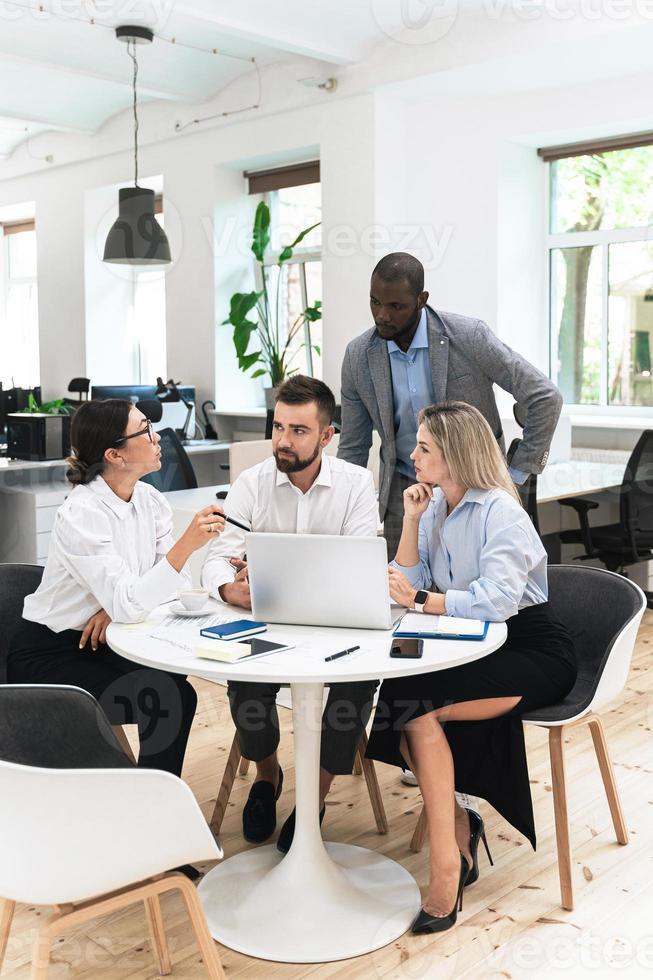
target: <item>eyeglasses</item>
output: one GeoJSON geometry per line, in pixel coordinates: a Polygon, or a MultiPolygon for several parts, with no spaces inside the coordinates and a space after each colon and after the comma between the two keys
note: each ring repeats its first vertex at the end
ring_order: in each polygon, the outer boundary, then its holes
{"type": "Polygon", "coordinates": [[[144,428],[133,434],[119,438],[116,442],[114,448],[121,446],[125,442],[131,439],[147,434],[150,442],[154,443],[154,431],[152,423],[148,418],[145,428],[144,428]]]}

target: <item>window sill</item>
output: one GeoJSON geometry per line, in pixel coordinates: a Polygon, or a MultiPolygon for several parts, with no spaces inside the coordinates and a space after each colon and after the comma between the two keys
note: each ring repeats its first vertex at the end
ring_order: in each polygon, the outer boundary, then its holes
{"type": "Polygon", "coordinates": [[[653,415],[649,414],[643,415],[610,415],[576,414],[570,413],[568,417],[571,421],[572,428],[589,428],[622,429],[626,430],[633,429],[641,430],[653,427],[653,415]]]}

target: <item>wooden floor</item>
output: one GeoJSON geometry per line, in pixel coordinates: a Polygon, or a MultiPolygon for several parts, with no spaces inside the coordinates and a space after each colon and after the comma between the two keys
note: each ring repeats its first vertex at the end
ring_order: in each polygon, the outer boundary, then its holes
{"type": "MultiPolygon", "coordinates": [[[[456,928],[439,937],[404,937],[382,950],[357,959],[324,965],[288,965],[258,961],[220,947],[227,978],[288,980],[302,978],[396,978],[402,980],[429,978],[539,978],[628,976],[628,980],[653,975],[653,698],[653,612],[647,612],[639,636],[629,680],[621,698],[603,716],[631,840],[627,848],[617,845],[614,835],[588,731],[572,731],[567,747],[567,774],[574,857],[576,911],[564,912],[559,905],[550,776],[546,733],[528,726],[527,741],[538,838],[537,852],[485,804],[482,808],[495,865],[492,869],[480,851],[481,878],[465,892],[464,908],[456,928]]],[[[338,777],[328,801],[324,837],[377,849],[404,864],[424,887],[427,879],[427,850],[416,856],[407,849],[420,805],[419,790],[401,785],[396,769],[378,766],[391,831],[385,838],[376,835],[363,777],[338,777]]],[[[51,980],[144,980],[158,975],[150,950],[145,916],[135,907],[63,938],[54,951],[51,980]]],[[[198,681],[200,705],[190,743],[184,775],[208,817],[211,811],[233,732],[223,688],[198,681]]],[[[172,895],[161,902],[169,934],[174,977],[183,980],[205,976],[180,900],[172,895]]],[[[49,911],[21,906],[17,911],[1,980],[28,980],[31,945],[39,916],[49,911]]],[[[224,823],[222,841],[227,858],[246,847],[240,834],[240,813],[252,780],[238,776],[224,823]]],[[[291,712],[282,711],[282,762],[287,777],[278,817],[281,823],[293,804],[291,712]]]]}

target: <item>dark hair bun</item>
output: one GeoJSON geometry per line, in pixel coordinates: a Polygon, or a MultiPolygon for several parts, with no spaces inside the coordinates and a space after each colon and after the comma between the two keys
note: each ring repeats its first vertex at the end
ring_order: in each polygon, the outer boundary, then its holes
{"type": "Polygon", "coordinates": [[[71,456],[66,460],[68,467],[66,474],[66,478],[73,486],[82,485],[89,482],[89,468],[87,464],[76,456],[71,456]]]}

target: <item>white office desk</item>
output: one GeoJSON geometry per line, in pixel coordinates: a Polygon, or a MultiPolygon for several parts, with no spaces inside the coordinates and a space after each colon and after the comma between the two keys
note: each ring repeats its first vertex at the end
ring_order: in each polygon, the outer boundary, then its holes
{"type": "Polygon", "coordinates": [[[567,462],[560,462],[548,465],[537,479],[537,497],[538,505],[568,497],[582,496],[619,487],[622,481],[626,464],[630,455],[617,450],[607,458],[597,459],[573,459],[567,462]]]}
{"type": "MultiPolygon", "coordinates": [[[[32,461],[12,460],[0,456],[0,562],[11,562],[44,564],[48,551],[50,534],[56,512],[72,489],[65,476],[67,466],[65,460],[32,461]]],[[[207,484],[213,488],[223,479],[222,463],[228,462],[229,443],[209,439],[201,444],[185,447],[191,459],[200,486],[207,484]]]]}
{"type": "MultiPolygon", "coordinates": [[[[110,624],[106,640],[116,652],[140,664],[217,681],[234,680],[291,684],[292,694],[296,798],[296,826],[292,847],[284,857],[273,844],[246,850],[214,867],[198,887],[212,935],[220,942],[247,955],[273,961],[309,963],[327,962],[364,954],[393,942],[406,931],[420,907],[420,892],[412,876],[401,865],[379,853],[360,847],[338,843],[323,843],[319,821],[319,773],[322,707],[325,684],[425,673],[480,659],[498,648],[505,641],[506,624],[491,624],[485,641],[424,641],[424,656],[418,660],[390,659],[390,631],[338,629],[294,626],[271,626],[266,637],[296,644],[295,648],[245,663],[225,664],[193,657],[192,652],[172,642],[169,627],[164,641],[147,636],[147,628],[110,624]],[[325,655],[359,644],[362,650],[350,656],[325,664],[325,655]]],[[[191,647],[199,632],[197,619],[183,628],[185,642],[191,647]]],[[[240,619],[243,611],[215,602],[215,608],[240,619]]],[[[162,606],[151,617],[160,618],[164,611],[162,606]]]]}

